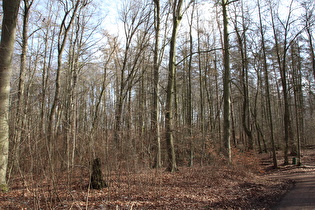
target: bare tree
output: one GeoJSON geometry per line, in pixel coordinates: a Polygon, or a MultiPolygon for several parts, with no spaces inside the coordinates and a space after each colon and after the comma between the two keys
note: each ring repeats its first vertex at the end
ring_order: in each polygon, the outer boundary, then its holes
{"type": "Polygon", "coordinates": [[[133,87],[139,80],[137,76],[139,69],[140,58],[144,51],[147,46],[150,30],[152,25],[149,19],[151,12],[148,4],[141,2],[130,2],[125,5],[121,14],[121,18],[123,22],[124,26],[124,32],[125,46],[123,47],[122,58],[117,58],[116,64],[119,71],[117,75],[117,88],[115,114],[115,129],[114,140],[118,148],[122,148],[122,140],[121,136],[124,105],[128,95],[133,87]]]}
{"type": "Polygon", "coordinates": [[[187,107],[186,122],[188,131],[189,145],[190,149],[189,166],[192,167],[194,162],[194,147],[195,147],[192,134],[192,123],[193,119],[192,96],[192,76],[193,48],[193,33],[192,35],[194,18],[195,8],[195,2],[193,2],[192,7],[192,9],[189,22],[189,55],[190,53],[188,64],[188,74],[187,95],[187,107]]]}
{"type": "Polygon", "coordinates": [[[161,161],[161,143],[160,136],[159,115],[159,76],[160,58],[159,54],[160,50],[159,51],[160,45],[160,35],[161,15],[161,11],[160,0],[153,0],[154,4],[155,4],[154,13],[154,23],[155,35],[154,56],[153,60],[154,65],[153,72],[154,70],[153,89],[153,105],[151,117],[151,129],[152,129],[156,144],[157,144],[156,149],[156,159],[154,165],[154,167],[160,168],[162,164],[161,161]]]}
{"type": "Polygon", "coordinates": [[[174,108],[175,90],[176,68],[176,40],[180,22],[182,18],[182,10],[183,0],[174,0],[171,5],[172,9],[172,33],[170,42],[169,61],[168,77],[167,90],[166,102],[165,113],[165,121],[166,137],[167,149],[168,159],[167,164],[168,162],[167,170],[171,172],[175,172],[177,170],[176,157],[174,143],[174,133],[173,135],[174,129],[174,108]]]}
{"type": "Polygon", "coordinates": [[[24,5],[23,10],[23,19],[22,38],[21,49],[22,47],[21,54],[21,60],[19,77],[17,97],[16,117],[15,132],[15,137],[13,153],[14,155],[13,159],[15,160],[16,167],[19,167],[19,145],[22,140],[22,135],[23,137],[22,131],[26,128],[24,127],[26,115],[25,92],[25,82],[27,58],[28,44],[29,34],[29,19],[31,6],[32,6],[34,1],[24,0],[23,1],[24,5]]]}
{"type": "Polygon", "coordinates": [[[261,38],[261,42],[263,55],[263,63],[264,77],[266,93],[267,107],[267,112],[269,120],[269,124],[271,143],[272,147],[273,161],[273,167],[276,168],[278,167],[277,161],[275,144],[274,135],[274,130],[273,117],[271,107],[270,90],[269,79],[269,75],[267,62],[267,58],[265,42],[265,36],[263,28],[262,19],[261,8],[260,4],[260,0],[257,0],[258,4],[259,24],[261,38]]]}
{"type": "MultiPolygon", "coordinates": [[[[285,145],[284,152],[284,165],[289,163],[288,157],[288,153],[291,145],[291,149],[294,150],[292,141],[290,143],[289,139],[293,137],[292,132],[290,112],[289,97],[288,77],[287,63],[287,59],[288,51],[291,45],[296,38],[302,31],[298,31],[297,33],[290,36],[290,30],[293,23],[292,19],[293,11],[293,0],[291,0],[289,4],[288,13],[287,17],[286,17],[285,21],[281,21],[281,19],[275,15],[274,5],[270,2],[270,9],[272,25],[273,32],[275,43],[275,50],[277,61],[278,66],[281,78],[282,92],[283,96],[284,110],[283,116],[284,128],[284,141],[285,145]],[[282,44],[279,35],[279,30],[276,25],[276,18],[278,18],[283,29],[283,35],[282,44]]],[[[297,151],[292,151],[295,152],[297,151]]]]}
{"type": "Polygon", "coordinates": [[[250,110],[250,106],[249,83],[249,62],[247,45],[248,40],[247,36],[249,26],[245,19],[244,2],[240,0],[238,4],[234,7],[240,7],[241,13],[240,22],[241,26],[239,26],[238,16],[235,10],[235,14],[234,25],[236,35],[238,51],[240,54],[240,60],[241,64],[237,65],[240,71],[240,82],[241,90],[243,97],[242,111],[241,115],[242,121],[242,126],[247,138],[248,145],[248,149],[253,150],[254,146],[252,131],[250,110]]]}
{"type": "Polygon", "coordinates": [[[230,91],[231,93],[230,86],[230,60],[229,49],[230,47],[229,42],[228,21],[228,16],[227,7],[230,1],[226,0],[222,0],[223,23],[223,64],[224,66],[223,83],[223,135],[224,153],[228,159],[228,160],[231,164],[232,159],[231,152],[230,127],[231,129],[231,115],[230,106],[231,108],[230,91]]]}
{"type": "Polygon", "coordinates": [[[301,165],[302,161],[301,160],[301,143],[304,138],[304,120],[303,118],[304,114],[303,109],[304,109],[302,85],[303,85],[302,80],[302,65],[301,48],[299,43],[299,39],[296,40],[291,46],[291,61],[292,79],[292,83],[294,95],[295,123],[296,130],[297,148],[297,159],[296,163],[297,165],[301,165]]]}
{"type": "Polygon", "coordinates": [[[60,3],[64,10],[64,15],[61,22],[58,35],[58,50],[57,65],[55,81],[55,91],[53,100],[49,115],[48,130],[48,143],[47,141],[48,148],[48,152],[50,165],[53,175],[54,173],[54,167],[52,161],[54,155],[55,145],[55,126],[57,125],[56,121],[58,120],[58,114],[59,116],[58,109],[59,105],[60,107],[61,73],[63,61],[63,55],[66,45],[67,39],[68,41],[69,32],[74,21],[78,10],[82,2],[82,6],[85,5],[85,2],[78,1],[74,2],[69,2],[68,0],[60,1],[60,3]]]}

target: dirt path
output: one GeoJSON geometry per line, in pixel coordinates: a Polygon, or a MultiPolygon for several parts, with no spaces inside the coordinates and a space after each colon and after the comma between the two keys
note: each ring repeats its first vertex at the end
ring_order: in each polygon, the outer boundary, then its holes
{"type": "Polygon", "coordinates": [[[315,144],[310,146],[306,147],[302,150],[302,166],[289,165],[285,166],[280,166],[279,169],[271,170],[270,177],[273,179],[282,179],[293,180],[294,184],[291,190],[288,191],[277,205],[271,209],[287,209],[291,210],[300,209],[315,209],[315,144]]]}
{"type": "Polygon", "coordinates": [[[315,173],[313,172],[306,172],[304,173],[298,174],[300,173],[292,174],[291,173],[291,177],[287,177],[292,179],[295,181],[295,185],[285,196],[281,201],[279,205],[274,208],[275,209],[315,209],[315,173]]]}

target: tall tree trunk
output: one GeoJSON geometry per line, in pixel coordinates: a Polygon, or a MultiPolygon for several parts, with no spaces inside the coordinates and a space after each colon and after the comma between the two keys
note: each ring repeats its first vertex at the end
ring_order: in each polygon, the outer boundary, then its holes
{"type": "Polygon", "coordinates": [[[17,107],[16,116],[15,135],[14,150],[13,148],[14,158],[13,156],[14,162],[16,167],[19,167],[19,145],[22,140],[22,132],[24,129],[24,125],[26,116],[25,109],[24,105],[25,105],[24,101],[25,87],[25,80],[26,62],[28,46],[28,37],[29,39],[28,31],[29,21],[30,9],[31,5],[32,7],[33,1],[29,2],[29,0],[23,0],[24,4],[23,13],[23,19],[22,40],[21,59],[19,78],[18,89],[17,107]]]}
{"type": "MultiPolygon", "coordinates": [[[[71,43],[69,47],[69,67],[68,72],[69,70],[68,89],[66,95],[68,106],[66,112],[68,116],[66,120],[66,124],[65,128],[67,128],[66,132],[67,132],[66,138],[67,146],[67,160],[68,158],[67,168],[69,171],[70,165],[72,169],[74,165],[74,159],[75,151],[77,140],[77,96],[76,91],[77,87],[78,75],[81,68],[79,64],[79,57],[82,52],[84,29],[83,23],[80,18],[77,17],[74,31],[72,32],[74,37],[70,41],[71,43]]],[[[81,15],[81,9],[78,14],[81,15]]]]}
{"type": "Polygon", "coordinates": [[[239,51],[241,55],[241,83],[243,94],[242,116],[242,123],[243,131],[244,129],[246,135],[246,139],[248,143],[248,150],[252,150],[254,145],[251,126],[250,121],[250,104],[249,100],[248,79],[248,65],[247,44],[247,38],[246,33],[247,29],[245,25],[245,21],[243,3],[241,0],[241,10],[242,14],[241,18],[242,26],[242,32],[239,31],[237,24],[237,17],[235,17],[236,22],[235,23],[235,31],[237,36],[239,51]]]}
{"type": "Polygon", "coordinates": [[[228,16],[227,12],[228,0],[222,0],[223,18],[223,63],[224,67],[223,78],[223,144],[224,146],[223,151],[225,155],[228,159],[229,163],[232,161],[230,135],[231,136],[230,129],[231,131],[231,113],[230,109],[231,105],[230,96],[230,68],[229,47],[229,42],[228,21],[228,16]]]}
{"type": "Polygon", "coordinates": [[[174,114],[173,105],[175,97],[175,86],[176,68],[175,63],[176,65],[176,44],[177,34],[180,22],[182,17],[181,12],[182,5],[184,0],[175,0],[172,5],[173,19],[172,21],[173,25],[172,34],[170,43],[169,66],[168,82],[167,87],[166,105],[165,110],[166,108],[165,119],[166,139],[168,159],[168,163],[167,170],[174,173],[177,169],[175,150],[174,143],[174,138],[173,134],[174,128],[174,118],[173,120],[174,114]]]}
{"type": "Polygon", "coordinates": [[[191,15],[191,19],[189,25],[189,55],[190,53],[188,64],[188,76],[187,95],[187,120],[186,120],[188,132],[189,144],[190,149],[189,166],[191,167],[193,166],[194,158],[194,142],[192,136],[192,116],[193,118],[192,111],[192,80],[192,69],[193,41],[192,29],[194,14],[195,3],[193,3],[193,5],[191,15]]]}
{"type": "Polygon", "coordinates": [[[284,122],[284,141],[285,145],[284,152],[284,164],[289,164],[288,154],[289,150],[289,139],[289,135],[292,131],[291,128],[289,102],[289,98],[287,80],[287,62],[286,64],[287,53],[289,46],[288,35],[288,31],[290,27],[291,21],[292,8],[293,0],[291,0],[290,4],[289,11],[285,24],[283,24],[284,28],[284,34],[283,47],[281,52],[281,50],[279,40],[275,23],[275,19],[273,11],[272,6],[270,7],[273,32],[275,43],[277,59],[278,64],[281,78],[282,89],[284,108],[283,120],[284,122]],[[282,57],[281,58],[281,54],[282,52],[282,57]]]}
{"type": "Polygon", "coordinates": [[[159,105],[158,101],[159,89],[159,65],[160,67],[159,60],[159,53],[160,37],[159,39],[160,33],[160,0],[153,0],[155,5],[155,22],[154,20],[155,26],[155,37],[154,56],[153,60],[154,58],[153,64],[154,62],[154,66],[153,75],[154,73],[153,89],[154,93],[153,94],[153,108],[151,118],[151,127],[156,144],[156,158],[155,162],[154,167],[159,168],[160,168],[162,164],[161,159],[161,142],[160,137],[159,116],[159,105]]]}
{"type": "Polygon", "coordinates": [[[53,100],[53,101],[49,115],[48,130],[48,140],[47,144],[48,148],[48,155],[52,174],[53,174],[54,170],[52,162],[52,158],[54,155],[54,141],[55,133],[56,117],[58,114],[58,105],[60,102],[60,84],[61,80],[60,75],[61,75],[63,55],[67,40],[68,39],[69,31],[71,27],[77,12],[79,8],[80,1],[77,1],[70,9],[66,11],[64,15],[60,26],[60,30],[58,36],[58,51],[57,66],[55,82],[55,94],[53,100]],[[68,15],[70,19],[67,24],[67,22],[68,15]],[[71,15],[70,11],[72,11],[71,15]]]}
{"type": "Polygon", "coordinates": [[[258,0],[259,17],[260,25],[260,30],[261,40],[263,55],[263,62],[264,76],[266,92],[267,107],[267,111],[269,119],[269,125],[271,142],[272,146],[273,162],[273,167],[276,168],[278,167],[277,161],[275,144],[274,135],[273,115],[272,114],[270,97],[269,78],[269,74],[268,70],[267,59],[265,43],[265,37],[263,29],[261,13],[260,0],[258,0]]]}
{"type": "Polygon", "coordinates": [[[5,191],[9,188],[7,188],[6,176],[8,160],[9,136],[9,128],[8,124],[9,112],[9,105],[10,83],[12,69],[11,69],[15,38],[16,27],[18,12],[19,10],[20,0],[3,0],[2,4],[3,8],[3,15],[1,36],[0,51],[0,115],[0,191],[5,191]]]}
{"type": "MultiPolygon", "coordinates": [[[[41,86],[42,91],[41,98],[41,103],[40,120],[41,118],[40,125],[41,135],[42,137],[46,136],[47,132],[47,113],[46,107],[47,103],[50,104],[46,101],[46,97],[48,93],[48,85],[50,73],[51,68],[52,64],[54,49],[53,50],[54,43],[55,42],[51,40],[49,43],[49,38],[50,36],[54,37],[56,34],[56,29],[49,24],[48,23],[45,27],[45,36],[43,37],[44,41],[44,49],[43,68],[41,86]],[[52,30],[50,29],[53,28],[52,30]]],[[[49,16],[53,13],[51,7],[52,7],[51,2],[48,4],[47,2],[47,7],[49,7],[50,9],[48,14],[49,16]]]]}
{"type": "Polygon", "coordinates": [[[301,59],[301,50],[298,42],[297,42],[292,45],[291,50],[291,56],[292,74],[294,97],[295,119],[296,124],[297,150],[297,165],[301,165],[301,144],[303,137],[304,139],[303,112],[303,101],[302,80],[302,75],[301,68],[302,70],[301,59]]]}
{"type": "MultiPolygon", "coordinates": [[[[199,102],[200,108],[199,115],[200,115],[199,119],[200,127],[202,138],[202,142],[201,161],[201,165],[203,165],[205,155],[206,151],[205,123],[204,114],[204,82],[202,70],[203,70],[202,65],[202,60],[200,52],[198,56],[198,57],[199,85],[199,90],[200,104],[199,102]]],[[[199,22],[200,22],[199,18],[199,14],[197,14],[197,40],[198,52],[202,51],[201,50],[201,33],[199,29],[199,22]]]]}

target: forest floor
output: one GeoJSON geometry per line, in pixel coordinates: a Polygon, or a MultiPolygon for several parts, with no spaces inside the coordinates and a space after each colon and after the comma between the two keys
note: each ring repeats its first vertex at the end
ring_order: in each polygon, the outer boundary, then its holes
{"type": "MultiPolygon", "coordinates": [[[[137,172],[127,171],[112,172],[104,177],[109,187],[99,190],[88,190],[88,171],[82,171],[70,179],[65,174],[55,177],[54,183],[45,178],[23,177],[11,177],[10,182],[10,192],[0,192],[0,209],[219,209],[270,209],[278,204],[285,194],[294,184],[294,174],[298,172],[307,173],[315,171],[315,166],[306,166],[298,167],[293,165],[281,166],[277,169],[271,169],[271,159],[269,154],[255,155],[251,153],[234,152],[234,162],[232,167],[217,163],[204,167],[197,166],[189,168],[181,167],[177,173],[169,173],[161,169],[142,170],[137,172]]],[[[312,147],[303,151],[303,164],[315,163],[315,151],[312,147]]]]}

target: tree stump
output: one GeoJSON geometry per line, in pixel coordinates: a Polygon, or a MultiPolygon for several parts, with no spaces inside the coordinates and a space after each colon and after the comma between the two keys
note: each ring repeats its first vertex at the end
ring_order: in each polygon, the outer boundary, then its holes
{"type": "Polygon", "coordinates": [[[92,171],[90,179],[90,188],[93,189],[98,189],[98,190],[108,186],[107,185],[103,179],[101,168],[101,162],[99,158],[97,158],[93,160],[92,169],[92,171]]]}

